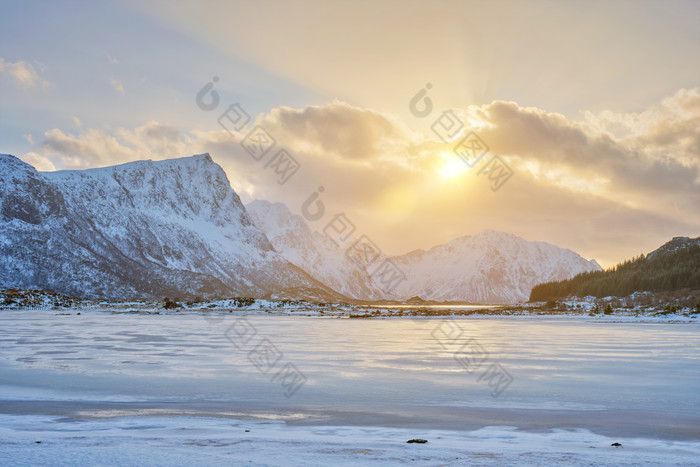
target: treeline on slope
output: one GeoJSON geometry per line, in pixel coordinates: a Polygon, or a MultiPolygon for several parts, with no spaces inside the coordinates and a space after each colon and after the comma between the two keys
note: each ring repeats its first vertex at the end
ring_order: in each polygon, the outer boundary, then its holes
{"type": "Polygon", "coordinates": [[[614,296],[622,297],[638,291],[661,292],[685,289],[700,289],[700,245],[693,245],[673,252],[650,257],[643,255],[619,264],[607,270],[582,273],[568,280],[550,282],[537,285],[531,290],[530,301],[543,301],[566,297],[570,295],[582,297],[589,296],[599,297],[614,296]]]}

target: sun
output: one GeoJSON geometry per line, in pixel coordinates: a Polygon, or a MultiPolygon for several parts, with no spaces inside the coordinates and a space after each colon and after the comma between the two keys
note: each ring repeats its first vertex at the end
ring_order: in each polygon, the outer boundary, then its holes
{"type": "Polygon", "coordinates": [[[437,171],[443,178],[448,179],[456,178],[468,169],[468,167],[455,153],[441,153],[442,162],[437,171]]]}

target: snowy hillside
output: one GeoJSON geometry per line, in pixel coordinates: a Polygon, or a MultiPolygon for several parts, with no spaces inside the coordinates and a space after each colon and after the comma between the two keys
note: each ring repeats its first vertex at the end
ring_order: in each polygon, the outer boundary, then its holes
{"type": "Polygon", "coordinates": [[[594,260],[588,261],[573,251],[542,242],[530,242],[511,234],[487,230],[476,235],[462,237],[426,251],[418,250],[392,259],[406,274],[407,280],[399,284],[395,293],[403,299],[418,295],[425,300],[450,301],[465,301],[477,303],[514,303],[528,300],[531,288],[541,282],[569,278],[581,272],[602,269],[594,260]]]}
{"type": "Polygon", "coordinates": [[[77,296],[117,298],[177,295],[247,295],[259,297],[294,288],[319,289],[333,297],[332,292],[278,255],[264,235],[253,224],[222,169],[205,155],[156,162],[140,161],[118,166],[87,170],[40,173],[13,156],[0,156],[0,199],[2,203],[0,225],[0,288],[36,288],[77,296]]]}
{"type": "Polygon", "coordinates": [[[372,279],[365,270],[359,267],[345,255],[345,251],[339,247],[328,237],[320,233],[311,231],[301,216],[292,214],[285,204],[259,200],[249,203],[246,207],[255,225],[262,230],[278,252],[290,262],[298,266],[314,278],[346,296],[357,299],[372,300],[384,298],[380,289],[375,286],[372,279]]]}

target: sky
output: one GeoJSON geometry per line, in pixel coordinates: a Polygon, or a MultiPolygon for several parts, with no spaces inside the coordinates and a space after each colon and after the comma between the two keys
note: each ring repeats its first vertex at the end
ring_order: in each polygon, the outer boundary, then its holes
{"type": "Polygon", "coordinates": [[[36,1],[0,1],[0,153],[12,153],[42,171],[99,167],[136,160],[181,157],[207,152],[225,169],[233,187],[245,203],[259,198],[284,203],[320,232],[335,214],[343,213],[386,254],[401,254],[492,229],[569,248],[605,267],[656,248],[674,236],[700,236],[700,27],[700,1],[229,1],[36,1]],[[326,213],[318,219],[307,214],[314,201],[322,202],[326,213]],[[259,144],[258,127],[275,143],[266,153],[259,144]]]}

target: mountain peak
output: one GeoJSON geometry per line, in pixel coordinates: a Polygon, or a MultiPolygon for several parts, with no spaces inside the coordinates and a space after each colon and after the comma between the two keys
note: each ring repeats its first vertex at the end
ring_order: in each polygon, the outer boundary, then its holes
{"type": "Polygon", "coordinates": [[[694,245],[700,245],[700,237],[690,238],[692,237],[677,236],[660,247],[647,255],[647,259],[651,259],[668,254],[676,252],[676,251],[690,247],[694,245]]]}
{"type": "Polygon", "coordinates": [[[491,236],[498,235],[496,236],[504,235],[509,235],[509,236],[513,235],[505,232],[499,231],[489,228],[488,228],[481,231],[477,234],[474,236],[491,236]]]}
{"type": "Polygon", "coordinates": [[[208,162],[213,163],[213,161],[209,153],[204,153],[200,154],[191,156],[192,158],[201,159],[202,159],[208,162]]]}
{"type": "Polygon", "coordinates": [[[418,250],[391,259],[408,278],[400,283],[395,292],[397,296],[404,299],[418,295],[426,300],[445,301],[463,301],[475,303],[512,303],[527,300],[532,287],[541,281],[567,279],[580,272],[600,270],[600,266],[595,261],[589,261],[572,251],[548,243],[528,241],[512,234],[488,229],[471,236],[464,236],[434,247],[427,251],[418,250]]]}
{"type": "Polygon", "coordinates": [[[4,167],[6,169],[9,167],[30,167],[33,171],[33,167],[28,164],[17,157],[13,155],[9,154],[0,154],[0,167],[4,167]]]}

